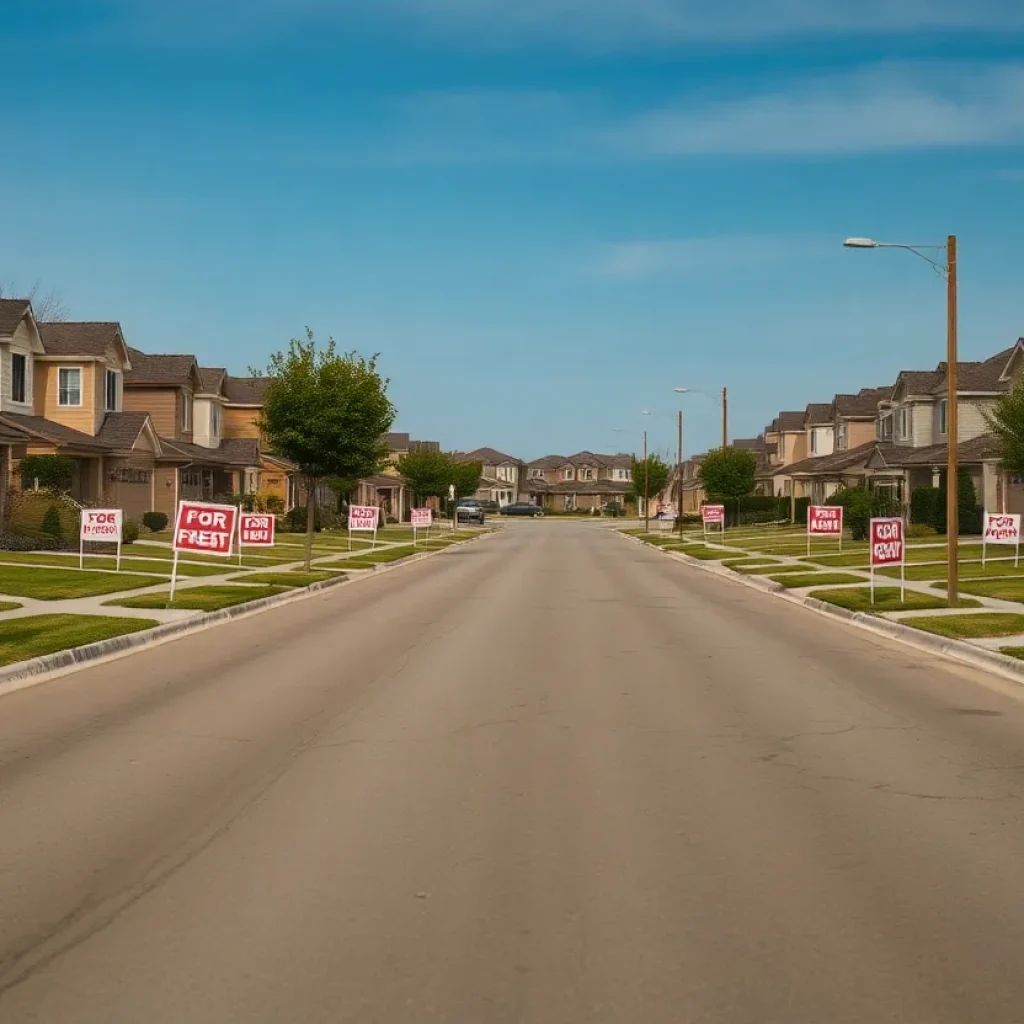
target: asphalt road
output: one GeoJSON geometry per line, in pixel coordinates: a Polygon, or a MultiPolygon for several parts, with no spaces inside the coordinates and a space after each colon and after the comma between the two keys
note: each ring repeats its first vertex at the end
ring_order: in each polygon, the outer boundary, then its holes
{"type": "Polygon", "coordinates": [[[589,524],[529,521],[463,550],[0,698],[0,1020],[124,1024],[271,1022],[506,1024],[562,1022],[784,1024],[1021,1022],[1024,1018],[1024,706],[1014,686],[872,637],[669,560],[589,524]]]}

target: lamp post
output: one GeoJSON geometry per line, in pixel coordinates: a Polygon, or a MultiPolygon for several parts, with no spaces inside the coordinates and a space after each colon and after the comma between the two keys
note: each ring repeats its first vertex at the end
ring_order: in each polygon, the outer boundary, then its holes
{"type": "Polygon", "coordinates": [[[958,603],[959,568],[958,561],[958,473],[957,342],[958,308],[957,281],[957,235],[949,235],[946,244],[930,246],[880,242],[869,238],[849,238],[843,243],[846,248],[871,249],[885,248],[906,250],[921,258],[946,279],[947,287],[947,543],[948,578],[947,597],[949,607],[956,607],[958,603]],[[945,252],[945,263],[929,258],[921,249],[931,249],[945,252]]]}
{"type": "Polygon", "coordinates": [[[699,394],[709,398],[719,403],[722,411],[722,448],[728,447],[728,399],[727,388],[723,386],[720,396],[702,390],[685,387],[677,387],[673,390],[678,394],[699,394]]]}

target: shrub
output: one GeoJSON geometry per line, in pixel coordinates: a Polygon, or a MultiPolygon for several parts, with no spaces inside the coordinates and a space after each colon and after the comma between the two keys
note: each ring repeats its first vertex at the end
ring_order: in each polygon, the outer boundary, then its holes
{"type": "Polygon", "coordinates": [[[125,546],[131,544],[138,540],[140,533],[139,524],[133,520],[125,518],[122,529],[122,542],[125,546]]]}
{"type": "MultiPolygon", "coordinates": [[[[306,519],[307,513],[305,507],[296,507],[289,512],[286,518],[288,528],[291,532],[302,533],[306,533],[306,519]]],[[[314,532],[321,532],[322,528],[321,514],[321,510],[317,509],[315,513],[314,524],[314,532]]]]}
{"type": "Polygon", "coordinates": [[[396,516],[386,516],[386,523],[389,525],[397,525],[399,521],[396,516]]]}
{"type": "Polygon", "coordinates": [[[912,523],[907,525],[907,537],[912,539],[917,538],[936,537],[937,533],[936,529],[931,525],[927,523],[912,523]]]}
{"type": "Polygon", "coordinates": [[[872,494],[865,487],[849,487],[838,490],[829,500],[828,505],[843,506],[845,525],[850,529],[853,540],[867,540],[869,529],[869,523],[873,513],[873,503],[872,494]]]}
{"type": "Polygon", "coordinates": [[[940,501],[944,499],[944,494],[939,488],[929,487],[921,487],[913,490],[911,495],[910,520],[912,524],[929,526],[937,531],[937,512],[940,501]]]}
{"type": "Polygon", "coordinates": [[[20,468],[25,489],[32,489],[38,480],[39,487],[48,490],[65,491],[70,488],[73,480],[75,460],[69,457],[53,455],[28,456],[21,460],[20,468]]]}
{"type": "Polygon", "coordinates": [[[48,537],[34,537],[17,534],[0,534],[0,551],[21,552],[56,550],[62,546],[56,539],[48,537]]]}
{"type": "Polygon", "coordinates": [[[150,511],[143,514],[142,519],[143,525],[151,532],[159,532],[165,529],[168,524],[168,516],[164,513],[156,511],[150,511]]]}
{"type": "Polygon", "coordinates": [[[271,514],[278,515],[283,514],[285,510],[285,504],[284,499],[277,495],[266,495],[265,502],[266,511],[271,514]]]}
{"type": "Polygon", "coordinates": [[[48,507],[42,521],[41,529],[44,534],[56,541],[60,541],[63,537],[63,529],[60,518],[59,510],[55,504],[48,507]]]}

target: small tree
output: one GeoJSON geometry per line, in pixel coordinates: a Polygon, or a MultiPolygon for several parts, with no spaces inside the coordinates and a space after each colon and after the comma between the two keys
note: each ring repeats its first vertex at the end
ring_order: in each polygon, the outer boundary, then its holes
{"type": "Polygon", "coordinates": [[[453,469],[455,463],[449,454],[438,451],[421,451],[412,452],[398,461],[397,468],[399,473],[409,484],[415,503],[431,497],[439,498],[447,494],[449,484],[454,482],[453,469]]]}
{"type": "Polygon", "coordinates": [[[387,396],[388,381],[377,372],[377,356],[367,359],[355,352],[338,354],[333,338],[319,351],[312,332],[307,328],[305,341],[293,338],[287,351],[272,354],[266,374],[269,379],[259,426],[270,449],[295,463],[306,479],[307,491],[305,565],[310,566],[316,515],[316,490],[319,482],[330,477],[357,479],[378,472],[388,451],[382,438],[392,425],[396,411],[387,396]]]}
{"type": "Polygon", "coordinates": [[[1024,377],[1014,385],[1011,391],[1001,396],[991,411],[985,410],[985,416],[989,427],[995,437],[997,450],[1004,469],[1008,473],[1016,475],[1024,475],[1024,377]]]}
{"type": "Polygon", "coordinates": [[[709,497],[737,500],[752,494],[755,488],[756,462],[754,454],[747,449],[728,447],[711,450],[705,457],[698,470],[698,477],[709,497]]]}
{"type": "Polygon", "coordinates": [[[71,457],[52,455],[39,455],[22,458],[20,467],[25,488],[33,488],[37,480],[40,487],[47,490],[66,491],[70,489],[74,478],[75,460],[71,457]]]}
{"type": "Polygon", "coordinates": [[[661,493],[668,481],[671,471],[666,461],[656,454],[649,454],[646,461],[634,459],[632,463],[632,486],[631,495],[638,504],[646,497],[650,498],[661,493]]]}
{"type": "Polygon", "coordinates": [[[482,461],[458,462],[451,455],[447,456],[451,460],[450,481],[454,485],[456,499],[472,495],[479,486],[483,471],[482,461]]]}

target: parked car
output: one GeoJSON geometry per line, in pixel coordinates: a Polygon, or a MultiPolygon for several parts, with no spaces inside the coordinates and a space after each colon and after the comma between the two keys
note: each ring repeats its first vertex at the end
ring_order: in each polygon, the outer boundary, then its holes
{"type": "Polygon", "coordinates": [[[459,499],[456,509],[457,522],[475,523],[482,524],[485,522],[485,511],[481,502],[476,499],[469,498],[459,499]]]}
{"type": "Polygon", "coordinates": [[[500,510],[500,506],[498,502],[491,500],[479,500],[478,503],[485,513],[486,514],[498,514],[500,510]]]}
{"type": "Polygon", "coordinates": [[[543,517],[544,513],[543,509],[537,505],[527,502],[517,502],[506,505],[501,509],[500,514],[504,516],[516,516],[543,517]]]}

